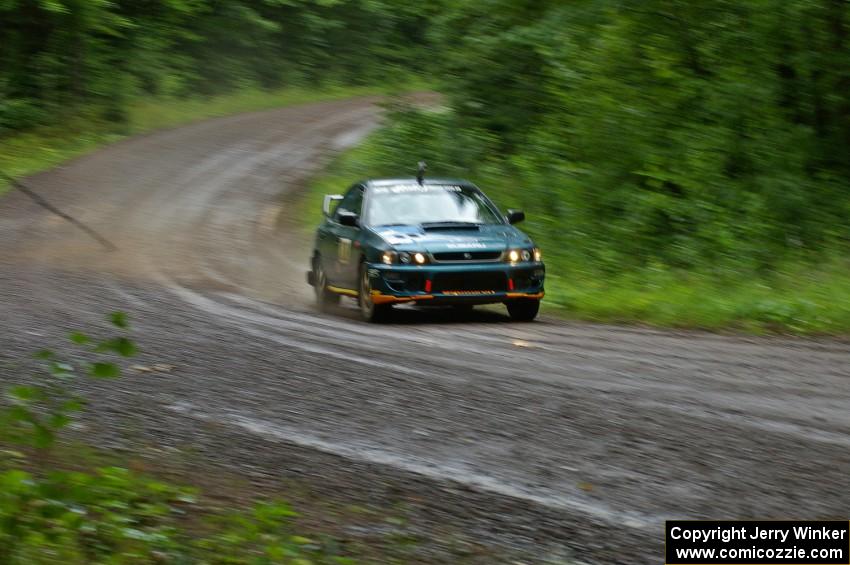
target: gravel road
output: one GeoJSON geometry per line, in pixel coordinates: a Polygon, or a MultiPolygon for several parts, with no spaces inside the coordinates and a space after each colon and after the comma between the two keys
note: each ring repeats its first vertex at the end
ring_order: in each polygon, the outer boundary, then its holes
{"type": "Polygon", "coordinates": [[[121,251],[109,254],[77,230],[14,192],[0,199],[0,369],[10,381],[20,360],[37,348],[60,345],[68,329],[98,327],[107,311],[124,310],[133,318],[135,338],[145,353],[136,363],[160,363],[174,367],[118,381],[86,385],[95,405],[85,430],[104,445],[120,449],[194,450],[198,474],[226,468],[258,481],[295,478],[311,481],[329,495],[405,502],[424,530],[450,525],[499,554],[535,561],[550,555],[588,563],[660,563],[664,520],[670,518],[848,518],[850,491],[850,347],[845,341],[741,337],[572,323],[545,317],[533,324],[512,324],[497,310],[480,310],[467,317],[404,309],[390,325],[361,324],[350,304],[331,316],[315,312],[304,277],[310,240],[293,228],[290,202],[333,152],[356,143],[379,122],[376,99],[362,98],[293,107],[212,120],[124,141],[27,180],[28,184],[114,241],[121,251]]]}

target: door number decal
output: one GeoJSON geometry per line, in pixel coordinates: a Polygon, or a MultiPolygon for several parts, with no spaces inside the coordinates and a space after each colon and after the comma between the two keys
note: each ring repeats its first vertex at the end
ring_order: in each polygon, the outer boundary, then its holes
{"type": "Polygon", "coordinates": [[[349,263],[351,254],[351,250],[352,240],[345,238],[339,238],[338,243],[338,259],[340,263],[345,264],[349,263]]]}

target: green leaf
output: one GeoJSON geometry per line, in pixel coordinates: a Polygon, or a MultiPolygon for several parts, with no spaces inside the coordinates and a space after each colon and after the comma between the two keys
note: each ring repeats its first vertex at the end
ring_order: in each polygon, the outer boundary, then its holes
{"type": "Polygon", "coordinates": [[[33,476],[22,470],[14,469],[0,473],[0,491],[12,493],[22,493],[31,490],[33,483],[33,476]]]}
{"type": "Polygon", "coordinates": [[[44,449],[51,446],[55,440],[55,435],[52,430],[39,423],[35,423],[33,437],[33,446],[39,449],[44,449]]]}
{"type": "Polygon", "coordinates": [[[115,378],[120,376],[120,370],[117,365],[111,363],[97,362],[90,365],[90,373],[93,377],[100,378],[115,378]]]}
{"type": "Polygon", "coordinates": [[[123,329],[128,329],[128,320],[127,315],[123,312],[112,312],[109,317],[111,323],[116,326],[123,329]]]}
{"type": "Polygon", "coordinates": [[[71,418],[65,414],[60,413],[56,413],[51,416],[49,420],[49,426],[55,430],[63,428],[67,426],[71,422],[71,418]]]}
{"type": "Polygon", "coordinates": [[[63,402],[60,407],[62,411],[70,412],[74,412],[82,410],[84,404],[82,400],[73,398],[63,402]]]}
{"type": "Polygon", "coordinates": [[[14,386],[9,389],[9,395],[14,399],[26,402],[42,399],[44,396],[42,390],[37,387],[31,386],[14,386]]]}
{"type": "Polygon", "coordinates": [[[103,341],[99,344],[96,350],[100,352],[113,352],[125,357],[129,357],[135,355],[137,351],[135,344],[127,338],[121,337],[103,341]]]}
{"type": "Polygon", "coordinates": [[[36,421],[37,419],[33,413],[27,408],[21,405],[14,405],[5,410],[4,419],[13,422],[27,422],[32,423],[36,421]]]}
{"type": "Polygon", "coordinates": [[[75,343],[80,345],[84,345],[90,342],[91,340],[87,335],[80,332],[72,332],[69,337],[71,341],[75,343]]]}

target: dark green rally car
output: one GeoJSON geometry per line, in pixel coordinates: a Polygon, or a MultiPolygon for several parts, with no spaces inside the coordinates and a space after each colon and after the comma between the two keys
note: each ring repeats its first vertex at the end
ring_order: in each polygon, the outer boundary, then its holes
{"type": "Polygon", "coordinates": [[[540,251],[526,235],[512,225],[525,219],[524,212],[509,209],[505,216],[474,184],[459,180],[419,179],[388,179],[364,181],[353,185],[345,195],[326,195],[323,208],[326,217],[318,229],[307,281],[314,287],[320,309],[337,303],[341,294],[357,298],[364,320],[379,321],[394,304],[443,305],[468,308],[475,304],[504,303],[512,320],[529,321],[536,317],[544,291],[545,270],[540,251]],[[330,204],[339,201],[333,212],[330,204]]]}

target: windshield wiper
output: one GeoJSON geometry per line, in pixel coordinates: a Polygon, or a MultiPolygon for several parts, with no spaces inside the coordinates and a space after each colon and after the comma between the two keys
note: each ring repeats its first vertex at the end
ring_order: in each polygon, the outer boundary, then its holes
{"type": "Polygon", "coordinates": [[[444,225],[453,226],[457,225],[460,226],[479,226],[484,224],[481,222],[457,221],[446,220],[448,221],[428,222],[424,222],[421,224],[423,227],[446,226],[444,225]]]}

